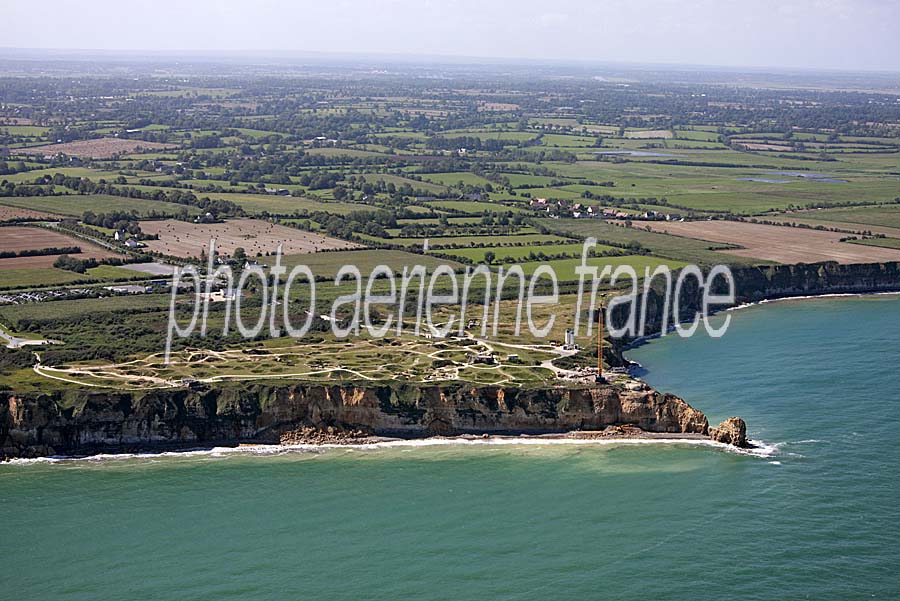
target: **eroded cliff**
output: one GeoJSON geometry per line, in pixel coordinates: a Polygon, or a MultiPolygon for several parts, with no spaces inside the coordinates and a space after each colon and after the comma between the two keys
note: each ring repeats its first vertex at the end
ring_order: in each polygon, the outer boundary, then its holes
{"type": "Polygon", "coordinates": [[[678,397],[649,390],[632,391],[613,386],[574,388],[526,389],[456,384],[438,386],[374,385],[319,385],[287,384],[169,389],[144,392],[96,392],[82,391],[27,395],[0,392],[0,454],[10,457],[61,454],[84,454],[127,449],[278,441],[282,433],[301,427],[353,429],[381,436],[409,437],[474,433],[509,434],[533,434],[600,429],[612,425],[632,425],[649,432],[708,434],[707,417],[678,397]]]}

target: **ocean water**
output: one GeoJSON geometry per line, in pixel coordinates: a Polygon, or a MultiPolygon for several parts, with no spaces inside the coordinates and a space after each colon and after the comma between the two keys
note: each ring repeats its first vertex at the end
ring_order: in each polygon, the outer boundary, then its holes
{"type": "Polygon", "coordinates": [[[727,452],[718,447],[669,443],[411,446],[377,449],[339,449],[259,455],[223,452],[188,455],[0,465],[0,599],[147,599],[424,599],[644,599],[900,599],[900,300],[895,296],[874,297],[780,302],[735,311],[724,339],[666,337],[631,351],[653,385],[685,396],[715,421],[734,414],[746,418],[751,437],[766,445],[754,454],[727,452]]]}

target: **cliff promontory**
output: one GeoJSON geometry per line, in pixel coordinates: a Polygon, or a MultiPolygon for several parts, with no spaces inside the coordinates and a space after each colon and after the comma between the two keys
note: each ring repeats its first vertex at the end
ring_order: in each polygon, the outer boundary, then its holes
{"type": "Polygon", "coordinates": [[[281,385],[244,385],[166,389],[137,392],[107,392],[75,391],[23,395],[0,391],[0,455],[9,457],[106,452],[125,450],[237,444],[245,442],[279,442],[285,433],[305,428],[362,432],[377,436],[413,438],[435,435],[476,434],[542,434],[584,430],[598,431],[610,426],[632,426],[651,433],[708,435],[708,418],[680,398],[650,390],[629,390],[617,386],[535,389],[457,384],[439,385],[323,385],[288,383],[281,385]]]}

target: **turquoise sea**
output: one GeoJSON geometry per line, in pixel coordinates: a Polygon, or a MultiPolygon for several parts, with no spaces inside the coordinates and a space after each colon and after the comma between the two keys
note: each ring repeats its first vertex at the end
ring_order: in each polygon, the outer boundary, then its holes
{"type": "Polygon", "coordinates": [[[681,444],[479,445],[397,447],[374,450],[344,449],[265,455],[222,453],[0,465],[0,598],[14,600],[188,599],[443,600],[472,599],[675,599],[899,599],[900,591],[900,299],[896,295],[770,303],[729,313],[734,320],[724,339],[664,337],[629,353],[645,366],[648,383],[682,395],[716,421],[734,414],[746,418],[752,438],[766,445],[753,455],[727,452],[715,447],[681,444]]]}

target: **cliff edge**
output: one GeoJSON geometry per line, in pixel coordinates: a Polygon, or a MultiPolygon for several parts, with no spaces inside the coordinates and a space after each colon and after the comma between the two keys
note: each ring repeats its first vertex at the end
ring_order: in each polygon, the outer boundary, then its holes
{"type": "Polygon", "coordinates": [[[281,385],[237,385],[126,392],[71,391],[28,395],[0,391],[0,456],[17,457],[76,454],[248,443],[278,443],[285,433],[305,428],[363,432],[376,436],[418,438],[435,435],[482,434],[543,434],[585,430],[598,431],[610,426],[630,426],[654,433],[708,435],[708,418],[678,397],[649,390],[629,390],[614,385],[573,388],[529,389],[461,384],[418,386],[398,384],[370,385],[321,385],[292,383],[281,385]]]}

